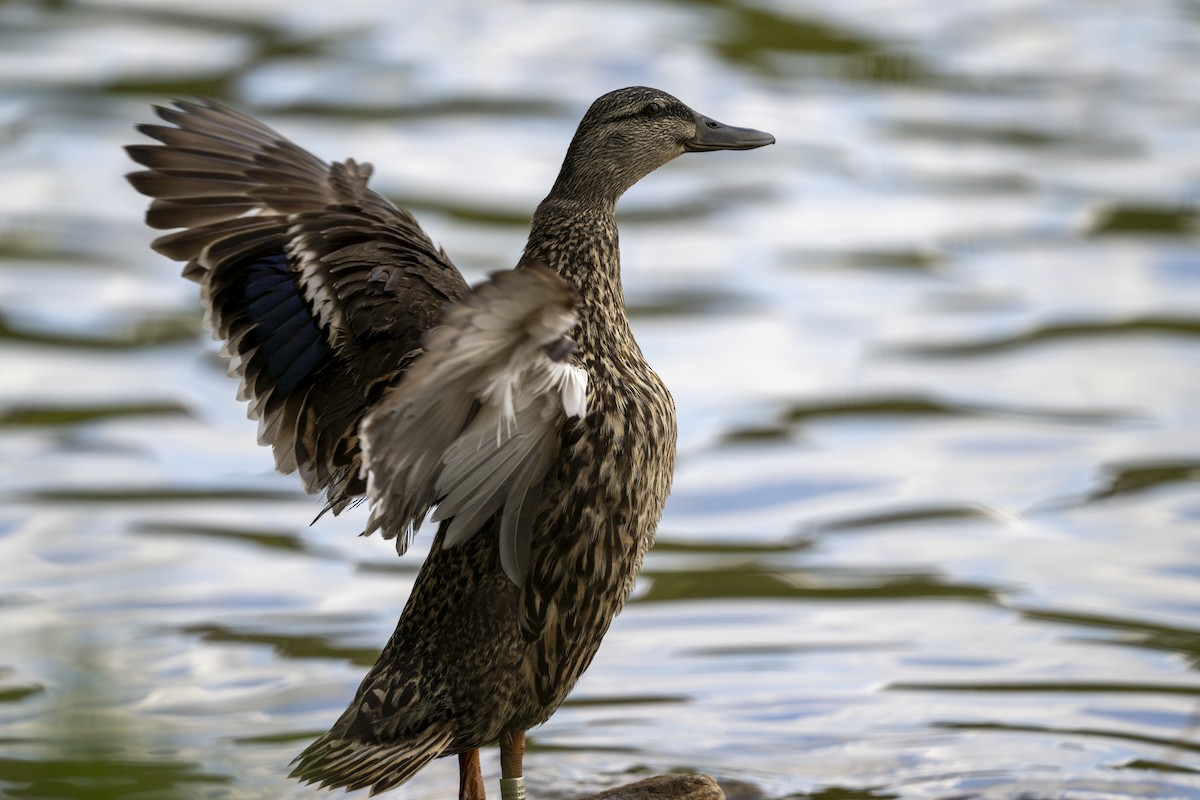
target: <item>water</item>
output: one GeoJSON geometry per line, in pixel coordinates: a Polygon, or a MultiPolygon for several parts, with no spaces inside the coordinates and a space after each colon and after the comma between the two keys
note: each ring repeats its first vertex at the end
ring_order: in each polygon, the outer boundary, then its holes
{"type": "MultiPolygon", "coordinates": [[[[289,759],[335,719],[393,626],[422,554],[397,559],[389,544],[359,537],[364,510],[308,524],[320,505],[273,468],[201,328],[194,287],[151,251],[121,150],[154,101],[196,94],[230,99],[327,158],[359,157],[377,164],[376,186],[410,207],[472,279],[516,261],[529,212],[549,186],[578,117],[592,97],[622,84],[660,85],[714,118],[775,133],[775,148],[681,158],[634,189],[621,206],[625,281],[639,342],[674,392],[682,424],[677,484],[637,593],[567,705],[532,736],[527,771],[535,797],[564,797],[669,769],[708,770],[748,797],[901,798],[1200,798],[1200,347],[1200,47],[1200,8],[1193,2],[747,2],[614,4],[139,2],[11,2],[0,7],[0,789],[13,797],[266,798],[316,796],[284,778],[289,759]]],[[[445,798],[457,785],[453,759],[432,765],[396,796],[445,798]]]]}

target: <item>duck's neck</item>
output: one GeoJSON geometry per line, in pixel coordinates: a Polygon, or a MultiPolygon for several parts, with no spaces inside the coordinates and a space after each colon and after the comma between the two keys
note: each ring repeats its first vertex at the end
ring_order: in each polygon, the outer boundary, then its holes
{"type": "Polygon", "coordinates": [[[535,211],[524,259],[542,261],[573,285],[580,294],[580,322],[575,337],[582,354],[598,354],[616,347],[635,347],[628,323],[621,282],[619,245],[614,204],[584,204],[556,197],[553,192],[535,211]]]}

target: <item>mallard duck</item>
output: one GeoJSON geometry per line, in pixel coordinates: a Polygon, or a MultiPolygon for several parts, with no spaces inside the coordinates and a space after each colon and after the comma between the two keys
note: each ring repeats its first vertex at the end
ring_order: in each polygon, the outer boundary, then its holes
{"type": "Polygon", "coordinates": [[[297,472],[309,493],[324,492],[326,510],[337,513],[365,496],[372,507],[367,530],[394,539],[401,554],[429,511],[438,530],[394,633],[339,720],[295,759],[292,776],[325,786],[384,791],[404,782],[435,757],[460,756],[460,797],[483,800],[478,748],[500,742],[503,795],[523,795],[524,732],[550,718],[584,671],[631,590],[655,531],[672,481],[676,436],[675,408],[668,390],[646,362],[630,330],[622,292],[615,204],[634,183],[684,152],[753,149],[775,142],[768,133],[718,124],[659,89],[632,87],[605,94],[590,106],[574,135],[556,182],[533,216],[529,239],[516,269],[496,274],[474,290],[409,213],[367,187],[371,166],[353,161],[326,163],[249,116],[213,102],[182,102],[155,110],[167,124],[138,126],[160,144],[128,146],[129,156],[148,169],[128,175],[135,189],[153,198],[146,220],[153,229],[183,229],[154,240],[154,250],[186,264],[183,275],[199,284],[207,325],[217,339],[280,472],[297,472]]]}

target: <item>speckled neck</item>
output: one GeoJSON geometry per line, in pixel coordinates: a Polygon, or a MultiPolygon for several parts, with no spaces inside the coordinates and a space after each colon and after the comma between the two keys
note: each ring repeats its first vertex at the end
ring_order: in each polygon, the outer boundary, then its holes
{"type": "Polygon", "coordinates": [[[571,200],[558,198],[552,193],[538,208],[533,217],[530,236],[525,251],[525,258],[541,260],[574,285],[580,296],[580,322],[575,337],[583,357],[637,347],[629,328],[621,282],[619,242],[613,206],[582,205],[571,200]]]}

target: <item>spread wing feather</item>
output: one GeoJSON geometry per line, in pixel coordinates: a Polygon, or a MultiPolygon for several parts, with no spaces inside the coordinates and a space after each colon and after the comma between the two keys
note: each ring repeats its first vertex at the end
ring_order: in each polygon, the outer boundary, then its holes
{"type": "Polygon", "coordinates": [[[155,229],[182,229],[156,239],[154,249],[184,263],[184,276],[200,284],[207,326],[222,343],[231,376],[239,380],[239,396],[249,402],[249,415],[259,421],[259,441],[272,447],[279,471],[298,471],[308,492],[325,491],[328,505],[335,513],[363,494],[359,430],[362,419],[404,372],[427,332],[439,322],[446,305],[469,292],[461,275],[410,214],[367,187],[371,166],[353,161],[327,163],[252,118],[213,102],[183,102],[156,110],[165,125],[142,125],[138,129],[159,143],[128,146],[128,155],[148,169],[127,176],[137,190],[153,198],[146,222],[155,229]]]}
{"type": "Polygon", "coordinates": [[[436,506],[433,521],[448,521],[442,546],[453,547],[467,540],[497,513],[501,513],[500,559],[506,575],[521,586],[528,570],[530,542],[541,483],[559,451],[562,427],[571,418],[586,414],[586,371],[570,362],[567,334],[576,323],[574,290],[542,265],[525,265],[515,270],[496,274],[448,312],[443,325],[432,332],[404,380],[367,419],[363,428],[368,494],[373,509],[368,531],[380,530],[386,538],[396,538],[401,553],[430,509],[436,506]]]}

